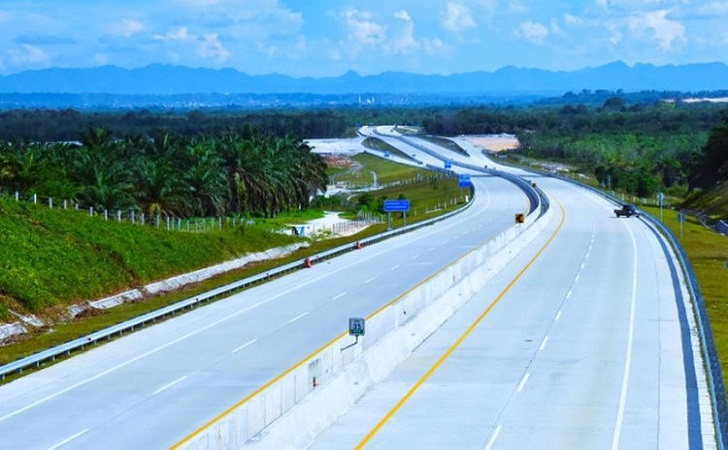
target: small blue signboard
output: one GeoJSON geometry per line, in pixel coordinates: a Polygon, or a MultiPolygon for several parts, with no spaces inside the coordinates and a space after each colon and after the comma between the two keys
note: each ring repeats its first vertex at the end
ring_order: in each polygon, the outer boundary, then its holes
{"type": "Polygon", "coordinates": [[[365,335],[365,318],[349,318],[349,334],[356,337],[365,335]]]}
{"type": "Polygon", "coordinates": [[[465,175],[461,174],[459,175],[458,176],[458,187],[463,188],[470,187],[472,184],[471,180],[469,175],[465,175]]]}
{"type": "Polygon", "coordinates": [[[444,167],[445,169],[449,169],[453,166],[452,165],[451,161],[446,161],[448,160],[444,161],[444,167]]]}
{"type": "Polygon", "coordinates": [[[383,211],[386,212],[405,212],[409,210],[410,204],[409,200],[403,199],[399,200],[384,200],[383,211]]]}

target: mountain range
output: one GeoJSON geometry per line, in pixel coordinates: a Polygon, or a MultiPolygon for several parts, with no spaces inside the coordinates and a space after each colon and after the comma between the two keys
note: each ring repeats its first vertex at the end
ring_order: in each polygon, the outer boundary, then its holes
{"type": "Polygon", "coordinates": [[[334,77],[293,77],[279,74],[261,75],[250,75],[231,68],[221,69],[193,68],[169,65],[154,64],[139,68],[127,69],[113,66],[79,69],[56,68],[28,71],[0,76],[0,94],[95,94],[168,96],[183,94],[281,94],[303,93],[321,95],[366,94],[434,94],[438,95],[489,94],[559,95],[570,91],[593,90],[622,90],[626,92],[648,90],[690,92],[728,90],[728,66],[722,62],[657,66],[649,64],[628,65],[619,61],[601,66],[571,71],[553,71],[538,69],[507,67],[491,72],[474,72],[446,75],[433,75],[393,72],[362,76],[353,71],[334,77]]]}

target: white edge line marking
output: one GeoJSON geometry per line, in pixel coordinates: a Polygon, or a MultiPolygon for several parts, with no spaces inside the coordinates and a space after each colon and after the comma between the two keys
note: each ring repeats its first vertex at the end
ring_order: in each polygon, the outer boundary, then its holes
{"type": "Polygon", "coordinates": [[[491,450],[501,430],[502,426],[498,425],[495,429],[492,435],[484,448],[484,450],[491,450]]]}
{"type": "MultiPolygon", "coordinates": [[[[0,422],[15,416],[82,386],[146,357],[185,340],[217,325],[266,304],[295,290],[300,289],[300,285],[280,292],[266,299],[242,309],[232,314],[217,320],[146,352],[117,365],[109,368],[97,374],[29,404],[21,408],[0,417],[0,422]]],[[[350,266],[342,266],[337,269],[315,278],[311,278],[306,284],[309,284],[346,269],[350,266]]],[[[491,203],[489,197],[485,209],[491,203]]],[[[389,247],[390,250],[397,247],[389,247]]],[[[446,241],[442,244],[445,244],[450,241],[446,241]]]]}
{"type": "MultiPolygon", "coordinates": [[[[249,306],[235,313],[222,318],[170,341],[156,348],[150,350],[115,366],[109,368],[93,376],[78,382],[53,394],[47,396],[10,413],[0,417],[0,422],[26,411],[59,396],[102,377],[119,369],[127,366],[150,355],[176,344],[230,319],[262,305],[268,303],[284,293],[280,293],[270,298],[249,306]]],[[[293,291],[299,287],[288,290],[293,291]]]]}
{"type": "Polygon", "coordinates": [[[162,392],[167,389],[168,389],[184,380],[184,379],[188,378],[188,375],[185,375],[159,388],[153,392],[153,395],[156,395],[162,392]]]}
{"type": "Polygon", "coordinates": [[[234,349],[233,349],[231,353],[236,353],[241,350],[251,345],[256,342],[259,339],[255,338],[251,340],[234,349]]]}
{"type": "Polygon", "coordinates": [[[81,436],[86,433],[91,429],[87,428],[67,438],[48,448],[48,450],[55,450],[67,444],[73,440],[81,436]]]}
{"type": "Polygon", "coordinates": [[[549,338],[547,335],[542,341],[539,347],[539,351],[543,351],[544,347],[545,348],[547,341],[548,343],[549,338]]]}
{"type": "Polygon", "coordinates": [[[622,222],[627,229],[631,237],[633,252],[632,291],[630,310],[629,326],[623,379],[618,410],[611,448],[614,450],[618,449],[624,417],[628,387],[631,369],[631,363],[633,347],[635,312],[636,301],[637,269],[637,246],[634,235],[630,227],[624,222],[622,222]]]}
{"type": "Polygon", "coordinates": [[[309,314],[309,312],[305,312],[293,318],[288,321],[289,324],[297,321],[309,314]]]}
{"type": "Polygon", "coordinates": [[[522,391],[526,383],[530,377],[530,372],[529,374],[528,372],[524,374],[517,387],[517,391],[520,392],[522,391]]]}

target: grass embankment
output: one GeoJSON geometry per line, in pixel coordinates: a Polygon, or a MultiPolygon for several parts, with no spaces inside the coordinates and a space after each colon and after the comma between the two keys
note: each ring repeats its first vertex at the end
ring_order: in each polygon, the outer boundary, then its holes
{"type": "MultiPolygon", "coordinates": [[[[687,254],[698,281],[706,306],[724,377],[728,374],[728,291],[726,287],[728,283],[728,238],[702,226],[694,217],[686,215],[681,236],[679,223],[677,217],[677,211],[663,209],[663,223],[671,229],[687,254]]],[[[644,209],[655,217],[660,217],[659,208],[649,207],[644,209]]]]}
{"type": "Polygon", "coordinates": [[[99,297],[173,275],[190,271],[251,252],[294,242],[294,237],[274,233],[269,227],[244,226],[200,233],[174,232],[123,222],[106,221],[101,217],[90,217],[82,211],[50,209],[44,206],[0,198],[0,259],[2,266],[0,273],[0,319],[9,319],[7,307],[20,312],[43,312],[55,306],[99,297]]]}
{"type": "Polygon", "coordinates": [[[415,159],[410,155],[389,144],[383,140],[379,138],[373,137],[367,137],[362,141],[362,145],[367,148],[374,150],[385,152],[389,152],[391,155],[395,155],[399,157],[415,161],[415,159]]]}
{"type": "MultiPolygon", "coordinates": [[[[52,210],[42,206],[0,199],[0,263],[3,269],[0,275],[0,306],[8,322],[7,308],[22,312],[36,312],[42,317],[58,317],[67,305],[80,301],[97,298],[173,275],[201,268],[249,253],[295,242],[296,238],[272,232],[286,223],[299,223],[304,220],[321,216],[321,211],[311,210],[273,219],[257,219],[256,224],[236,229],[223,227],[223,231],[208,231],[204,233],[158,230],[151,227],[108,221],[76,211],[52,210]]],[[[333,247],[384,231],[386,224],[376,224],[355,235],[313,242],[310,247],[283,258],[254,264],[178,291],[136,303],[130,303],[69,322],[53,324],[52,329],[36,330],[13,343],[0,348],[0,365],[41,350],[68,341],[214,288],[333,247]]],[[[451,210],[461,193],[454,178],[435,181],[425,181],[374,191],[375,195],[393,199],[403,195],[410,200],[412,210],[406,221],[411,224],[451,210]]],[[[373,165],[367,165],[365,170],[376,170],[392,180],[417,178],[418,169],[396,164],[361,154],[358,159],[374,158],[373,165]]],[[[400,214],[393,214],[393,227],[401,226],[403,221],[400,214]]]]}
{"type": "Polygon", "coordinates": [[[728,182],[724,182],[712,190],[702,192],[689,196],[684,206],[690,209],[700,211],[715,219],[728,219],[728,182]]]}

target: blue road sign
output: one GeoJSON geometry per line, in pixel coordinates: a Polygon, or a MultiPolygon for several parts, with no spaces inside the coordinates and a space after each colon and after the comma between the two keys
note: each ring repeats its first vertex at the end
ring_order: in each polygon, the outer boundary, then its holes
{"type": "Polygon", "coordinates": [[[450,169],[452,165],[451,161],[444,161],[444,168],[446,169],[450,169]]]}
{"type": "Polygon", "coordinates": [[[410,206],[409,200],[404,199],[402,200],[384,200],[383,211],[386,212],[405,212],[409,210],[410,206]]]}
{"type": "Polygon", "coordinates": [[[458,187],[462,188],[469,187],[472,185],[469,175],[465,175],[462,174],[458,175],[458,187]]]}

